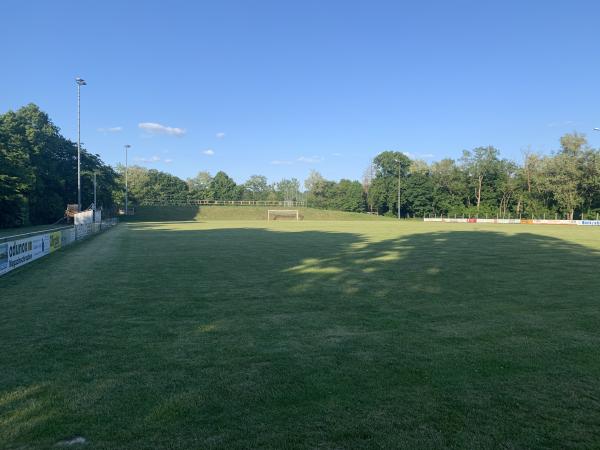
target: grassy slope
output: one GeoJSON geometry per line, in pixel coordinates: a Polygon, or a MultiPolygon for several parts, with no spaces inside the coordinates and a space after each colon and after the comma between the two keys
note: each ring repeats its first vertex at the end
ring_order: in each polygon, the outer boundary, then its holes
{"type": "Polygon", "coordinates": [[[23,227],[3,229],[0,229],[0,238],[1,238],[28,233],[37,232],[41,232],[45,230],[53,229],[57,229],[61,228],[66,227],[65,224],[57,224],[53,225],[40,225],[23,227]]]}
{"type": "Polygon", "coordinates": [[[86,448],[365,448],[370,447],[541,448],[591,448],[600,443],[600,369],[599,348],[600,230],[578,227],[499,226],[377,222],[214,222],[127,224],[0,278],[0,448],[47,448],[60,439],[79,434],[90,440],[86,448]]]}
{"type": "MultiPolygon", "coordinates": [[[[285,209],[287,208],[269,207],[237,206],[222,206],[192,207],[183,206],[179,207],[148,206],[146,207],[137,207],[135,216],[130,217],[131,221],[165,221],[178,220],[182,221],[191,220],[199,221],[206,220],[266,220],[268,209],[285,209]]],[[[333,211],[310,208],[288,208],[291,209],[298,209],[304,220],[389,220],[389,218],[380,217],[357,213],[352,213],[340,211],[333,211]]]]}

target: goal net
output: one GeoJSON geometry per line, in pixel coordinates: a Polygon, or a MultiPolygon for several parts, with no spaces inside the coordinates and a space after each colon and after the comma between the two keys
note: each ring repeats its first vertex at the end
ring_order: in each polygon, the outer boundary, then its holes
{"type": "Polygon", "coordinates": [[[268,210],[268,220],[300,220],[299,210],[268,210]]]}

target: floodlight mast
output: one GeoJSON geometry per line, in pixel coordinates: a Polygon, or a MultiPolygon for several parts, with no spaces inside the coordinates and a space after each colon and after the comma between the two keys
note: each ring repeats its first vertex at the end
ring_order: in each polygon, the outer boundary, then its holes
{"type": "Polygon", "coordinates": [[[80,129],[80,90],[81,86],[84,86],[88,83],[80,77],[78,77],[75,79],[77,86],[77,114],[78,130],[77,153],[77,180],[78,202],[78,210],[81,211],[82,202],[81,201],[81,171],[80,166],[81,156],[80,158],[81,152],[80,129]]]}
{"type": "Polygon", "coordinates": [[[94,171],[93,176],[93,189],[94,187],[93,195],[94,193],[93,199],[94,197],[93,205],[93,209],[95,212],[97,208],[96,206],[97,202],[96,193],[96,171],[94,171]]]}
{"type": "Polygon", "coordinates": [[[127,217],[128,213],[128,149],[132,146],[128,144],[124,144],[126,160],[125,181],[125,214],[127,217]]]}
{"type": "Polygon", "coordinates": [[[398,203],[398,218],[400,221],[401,217],[400,203],[401,199],[401,160],[398,160],[398,171],[399,169],[398,178],[398,191],[397,195],[398,197],[397,201],[398,203]]]}

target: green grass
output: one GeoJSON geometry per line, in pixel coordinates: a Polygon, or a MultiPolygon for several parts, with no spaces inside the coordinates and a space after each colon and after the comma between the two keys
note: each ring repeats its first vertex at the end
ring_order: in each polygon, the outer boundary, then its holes
{"type": "Polygon", "coordinates": [[[158,206],[141,206],[135,208],[135,215],[130,217],[128,221],[171,221],[175,220],[182,221],[227,220],[267,220],[267,213],[269,209],[291,209],[298,210],[305,220],[391,220],[387,217],[381,217],[360,213],[353,213],[340,211],[316,209],[312,208],[282,207],[229,206],[206,206],[198,207],[186,206],[172,207],[158,206]]]}
{"type": "Polygon", "coordinates": [[[376,220],[283,222],[229,221],[129,223],[19,269],[0,280],[0,449],[51,448],[58,440],[84,435],[87,449],[248,448],[597,448],[600,442],[600,229],[581,227],[440,224],[376,220]]]}
{"type": "Polygon", "coordinates": [[[64,224],[56,224],[54,225],[41,225],[22,227],[14,228],[0,229],[0,238],[10,237],[11,236],[25,234],[25,233],[40,232],[50,229],[54,229],[68,227],[64,224]]]}

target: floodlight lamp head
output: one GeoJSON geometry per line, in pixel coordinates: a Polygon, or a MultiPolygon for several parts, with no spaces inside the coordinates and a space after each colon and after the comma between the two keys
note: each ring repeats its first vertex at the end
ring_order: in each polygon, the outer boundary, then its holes
{"type": "Polygon", "coordinates": [[[87,84],[85,80],[79,77],[78,76],[75,80],[78,85],[81,86],[82,86],[87,84]]]}
{"type": "Polygon", "coordinates": [[[123,146],[127,149],[131,147],[131,145],[127,144],[126,144],[123,146]]]}
{"type": "Polygon", "coordinates": [[[596,131],[600,131],[600,128],[596,127],[592,130],[596,131]]]}

